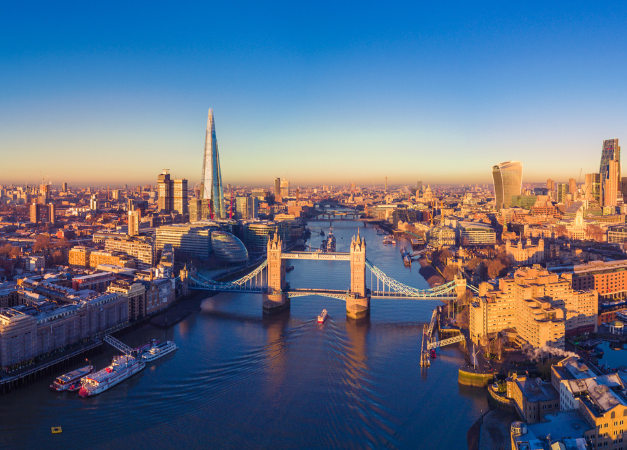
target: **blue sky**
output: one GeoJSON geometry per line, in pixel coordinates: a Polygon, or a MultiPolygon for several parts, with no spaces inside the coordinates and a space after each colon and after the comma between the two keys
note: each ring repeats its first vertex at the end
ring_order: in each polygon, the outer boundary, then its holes
{"type": "Polygon", "coordinates": [[[29,183],[48,175],[54,184],[153,184],[163,167],[195,184],[200,178],[207,110],[214,109],[224,183],[270,186],[274,177],[287,177],[293,185],[330,184],[381,184],[385,175],[391,184],[490,182],[491,165],[512,158],[524,162],[524,181],[563,180],[598,170],[603,139],[618,138],[627,146],[627,5],[623,2],[548,2],[523,3],[503,2],[350,2],[214,2],[175,4],[148,2],[71,3],[27,2],[2,5],[0,17],[0,183],[29,183]]]}

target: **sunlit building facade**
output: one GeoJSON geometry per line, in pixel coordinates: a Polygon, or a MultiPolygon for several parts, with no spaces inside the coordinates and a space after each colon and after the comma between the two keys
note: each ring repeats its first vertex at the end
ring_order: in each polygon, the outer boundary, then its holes
{"type": "Polygon", "coordinates": [[[604,202],[604,206],[608,206],[605,204],[606,198],[609,202],[616,196],[616,192],[613,190],[618,190],[618,186],[621,178],[620,163],[620,148],[618,139],[611,139],[603,141],[602,153],[600,165],[600,171],[602,198],[604,202]],[[616,161],[613,168],[611,161],[616,161]],[[614,169],[611,174],[610,172],[612,168],[614,169]]]}
{"type": "Polygon", "coordinates": [[[496,205],[496,211],[506,208],[512,207],[512,196],[521,195],[522,187],[522,163],[519,161],[507,161],[492,167],[496,205]]]}

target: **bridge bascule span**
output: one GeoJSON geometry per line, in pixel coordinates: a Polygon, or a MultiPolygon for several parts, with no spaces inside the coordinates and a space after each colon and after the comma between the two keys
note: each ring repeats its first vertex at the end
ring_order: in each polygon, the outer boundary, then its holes
{"type": "Polygon", "coordinates": [[[359,319],[369,315],[371,298],[395,298],[400,299],[452,301],[466,292],[466,280],[462,277],[456,277],[454,281],[429,289],[418,289],[402,283],[387,275],[366,258],[366,241],[359,235],[359,228],[357,235],[351,240],[349,252],[284,252],[278,232],[267,242],[267,259],[252,271],[241,278],[231,281],[218,281],[200,274],[195,271],[181,271],[180,279],[187,288],[223,292],[257,293],[263,295],[263,310],[267,313],[273,313],[289,307],[291,298],[318,295],[344,300],[346,304],[346,313],[349,318],[359,319]],[[350,286],[349,290],[315,289],[291,289],[286,281],[286,266],[285,261],[290,259],[329,261],[346,261],[350,263],[350,286]],[[370,274],[370,288],[367,287],[367,273],[370,274]]]}

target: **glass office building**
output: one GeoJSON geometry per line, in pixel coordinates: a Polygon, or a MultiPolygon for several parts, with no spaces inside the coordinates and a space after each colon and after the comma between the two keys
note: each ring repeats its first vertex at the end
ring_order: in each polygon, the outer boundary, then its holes
{"type": "Polygon", "coordinates": [[[505,208],[510,208],[512,205],[513,196],[521,195],[522,189],[522,163],[519,161],[507,161],[493,166],[492,170],[494,185],[497,212],[505,208]]]}
{"type": "Polygon", "coordinates": [[[203,212],[203,218],[217,219],[221,219],[225,218],[224,197],[221,175],[218,148],[212,109],[209,109],[206,136],[205,149],[201,179],[201,198],[204,212],[205,204],[210,207],[205,216],[203,212]]]}

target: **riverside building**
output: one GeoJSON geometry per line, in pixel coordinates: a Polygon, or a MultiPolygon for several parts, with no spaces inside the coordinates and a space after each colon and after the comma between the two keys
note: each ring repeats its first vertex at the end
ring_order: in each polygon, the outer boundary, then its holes
{"type": "Polygon", "coordinates": [[[212,231],[219,230],[219,226],[215,223],[211,222],[201,222],[197,223],[168,225],[157,228],[156,233],[156,251],[163,250],[164,246],[170,244],[178,257],[189,257],[205,259],[208,258],[212,250],[211,235],[212,231]]]}
{"type": "Polygon", "coordinates": [[[558,276],[543,269],[531,268],[521,268],[516,271],[513,277],[499,279],[498,288],[487,283],[481,283],[479,297],[470,307],[470,331],[471,339],[476,342],[484,335],[493,335],[508,328],[514,328],[518,334],[520,343],[526,342],[536,347],[550,346],[563,349],[566,336],[597,330],[598,298],[596,291],[582,291],[571,289],[572,280],[570,274],[558,276]]]}

